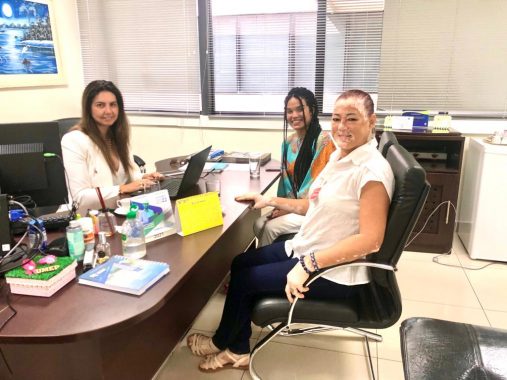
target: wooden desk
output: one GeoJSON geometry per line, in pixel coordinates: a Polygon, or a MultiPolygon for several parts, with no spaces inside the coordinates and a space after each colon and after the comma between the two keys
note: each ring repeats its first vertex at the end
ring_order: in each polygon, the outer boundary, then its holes
{"type": "MultiPolygon", "coordinates": [[[[240,172],[223,172],[220,176],[222,182],[221,198],[225,213],[224,225],[185,237],[174,235],[148,244],[147,259],[170,263],[170,273],[140,297],[81,285],[74,281],[50,298],[10,295],[10,303],[18,312],[0,331],[0,379],[151,379],[173,348],[183,336],[228,272],[232,258],[245,249],[253,239],[253,223],[260,213],[234,201],[234,196],[249,191],[265,192],[275,181],[280,173],[267,172],[262,168],[260,180],[250,180],[248,171],[240,172]]],[[[119,241],[114,241],[113,253],[121,253],[119,241]]],[[[0,321],[5,317],[0,314],[0,321]]],[[[200,184],[203,189],[203,179],[200,184]]]]}

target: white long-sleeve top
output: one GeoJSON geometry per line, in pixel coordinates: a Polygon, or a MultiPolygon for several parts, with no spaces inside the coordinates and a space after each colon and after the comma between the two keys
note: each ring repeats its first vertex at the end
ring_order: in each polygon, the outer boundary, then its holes
{"type": "MultiPolygon", "coordinates": [[[[119,186],[127,182],[130,178],[120,162],[118,171],[114,174],[112,174],[105,158],[100,150],[87,135],[80,131],[71,131],[64,135],[61,142],[64,165],[68,179],[70,200],[77,202],[79,206],[78,212],[84,214],[89,209],[100,209],[101,207],[95,188],[99,187],[107,208],[116,208],[116,202],[119,192],[119,186]]],[[[132,180],[137,180],[142,178],[142,174],[131,158],[132,166],[134,169],[132,175],[132,180]]]]}

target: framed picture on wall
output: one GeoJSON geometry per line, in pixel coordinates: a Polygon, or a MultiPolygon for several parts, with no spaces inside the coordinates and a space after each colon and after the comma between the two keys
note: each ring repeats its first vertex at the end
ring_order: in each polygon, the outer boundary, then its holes
{"type": "Polygon", "coordinates": [[[61,85],[65,83],[59,51],[51,0],[26,1],[22,0],[1,0],[0,6],[0,88],[13,87],[35,87],[61,85]]]}

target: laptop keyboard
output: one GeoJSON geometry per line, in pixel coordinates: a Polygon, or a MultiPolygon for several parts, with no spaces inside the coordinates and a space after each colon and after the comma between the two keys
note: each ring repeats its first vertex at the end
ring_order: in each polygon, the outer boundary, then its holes
{"type": "Polygon", "coordinates": [[[171,179],[167,179],[161,182],[160,185],[160,189],[167,189],[169,194],[169,196],[174,197],[176,196],[180,187],[182,180],[182,178],[173,178],[171,179]]]}

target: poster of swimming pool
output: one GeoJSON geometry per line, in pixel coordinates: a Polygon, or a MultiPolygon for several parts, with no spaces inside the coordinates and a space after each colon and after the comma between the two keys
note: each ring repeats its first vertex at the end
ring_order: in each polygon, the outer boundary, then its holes
{"type": "Polygon", "coordinates": [[[56,41],[55,30],[50,1],[0,0],[0,87],[44,86],[48,85],[61,84],[63,79],[56,41]]]}

